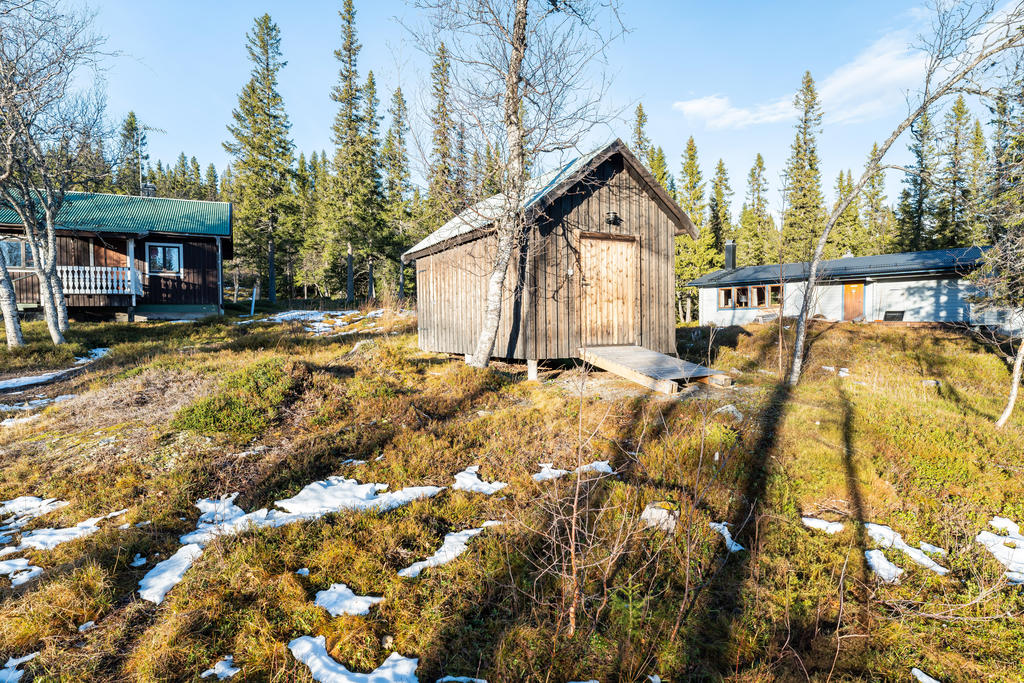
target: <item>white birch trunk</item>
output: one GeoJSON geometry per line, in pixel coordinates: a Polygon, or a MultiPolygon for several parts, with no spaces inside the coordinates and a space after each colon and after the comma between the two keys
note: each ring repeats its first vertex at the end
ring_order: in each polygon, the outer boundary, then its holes
{"type": "Polygon", "coordinates": [[[4,254],[0,251],[0,313],[4,319],[7,347],[12,348],[22,346],[24,343],[17,306],[15,293],[4,254]]]}
{"type": "Polygon", "coordinates": [[[1007,403],[1003,412],[997,421],[996,426],[1001,428],[1006,424],[1013,412],[1018,395],[1022,372],[1022,365],[1024,365],[1024,338],[1019,343],[1014,362],[1012,377],[1012,383],[1007,403]]]}
{"type": "Polygon", "coordinates": [[[503,216],[497,223],[497,248],[493,270],[489,276],[483,326],[473,355],[467,358],[467,364],[476,367],[487,367],[493,350],[500,321],[502,297],[508,265],[513,251],[520,239],[523,229],[523,218],[522,199],[524,191],[525,145],[521,120],[521,100],[519,87],[522,79],[522,66],[526,49],[526,37],[528,0],[515,0],[515,5],[509,65],[505,75],[505,91],[503,101],[503,117],[509,155],[508,172],[508,186],[505,191],[507,204],[503,216]]]}

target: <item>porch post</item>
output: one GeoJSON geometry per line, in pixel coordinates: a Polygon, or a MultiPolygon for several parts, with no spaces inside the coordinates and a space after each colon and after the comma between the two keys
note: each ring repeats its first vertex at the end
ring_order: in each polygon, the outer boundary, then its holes
{"type": "Polygon", "coordinates": [[[216,238],[217,254],[217,280],[218,302],[219,312],[222,316],[224,313],[223,302],[223,276],[222,239],[219,235],[216,238]]]}
{"type": "Polygon", "coordinates": [[[127,256],[129,272],[129,285],[131,293],[131,305],[128,312],[128,322],[134,322],[135,318],[135,308],[137,304],[135,282],[136,282],[135,261],[135,237],[129,237],[127,245],[127,256]]]}

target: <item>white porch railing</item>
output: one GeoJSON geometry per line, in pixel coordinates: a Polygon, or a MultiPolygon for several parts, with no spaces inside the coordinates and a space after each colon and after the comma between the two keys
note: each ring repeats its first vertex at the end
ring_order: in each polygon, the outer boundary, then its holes
{"type": "Polygon", "coordinates": [[[57,270],[62,282],[65,294],[131,295],[133,293],[141,295],[142,289],[136,273],[127,267],[59,266],[57,270]]]}

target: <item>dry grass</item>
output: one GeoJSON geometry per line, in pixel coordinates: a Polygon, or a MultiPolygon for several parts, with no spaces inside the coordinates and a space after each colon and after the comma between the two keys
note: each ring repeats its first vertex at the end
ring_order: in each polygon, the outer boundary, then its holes
{"type": "MultiPolygon", "coordinates": [[[[125,507],[129,512],[95,535],[29,556],[46,574],[16,591],[0,587],[0,657],[43,651],[27,668],[43,680],[191,680],[227,653],[243,666],[246,680],[310,680],[285,647],[296,635],[326,635],[331,655],[354,670],[371,671],[389,654],[381,640],[390,635],[398,652],[419,658],[421,681],[452,673],[505,681],[666,679],[827,680],[904,679],[915,665],[940,679],[1024,677],[1024,596],[999,584],[1001,569],[972,539],[994,513],[1024,522],[1024,431],[1020,417],[1004,432],[992,428],[1008,372],[994,351],[957,333],[855,326],[816,327],[807,377],[782,410],[773,405],[774,378],[757,370],[775,367],[774,330],[729,331],[717,337],[716,366],[741,370],[735,390],[695,393],[682,402],[649,396],[607,376],[592,377],[581,395],[579,369],[553,367],[542,384],[524,382],[522,367],[501,365],[479,372],[454,359],[418,352],[409,317],[387,313],[373,329],[346,337],[311,337],[297,325],[111,325],[114,350],[89,373],[46,391],[80,394],[31,423],[0,431],[0,500],[20,495],[56,496],[71,503],[32,525],[62,526],[125,507]],[[126,566],[136,552],[156,560],[177,550],[179,535],[195,528],[195,499],[236,491],[245,510],[261,508],[335,473],[391,486],[450,485],[456,471],[479,464],[482,478],[511,484],[492,498],[452,490],[383,514],[346,513],[214,542],[159,608],[138,600],[135,590],[145,570],[126,566]],[[550,549],[529,530],[571,492],[571,480],[538,484],[530,478],[540,460],[569,468],[578,460],[610,459],[620,474],[586,489],[597,508],[612,511],[591,526],[603,540],[647,502],[671,500],[688,514],[677,537],[645,531],[607,577],[585,576],[584,618],[575,637],[565,637],[562,580],[537,568],[550,549]],[[893,556],[907,571],[900,586],[878,586],[864,565],[859,520],[891,524],[912,544],[923,540],[950,548],[950,576],[941,579],[893,556]],[[259,410],[262,422],[250,433],[221,433],[210,420],[174,421],[221,391],[259,410]],[[488,518],[506,522],[474,539],[465,555],[412,581],[395,571],[434,552],[446,532],[477,526],[488,518]],[[314,594],[334,583],[386,598],[365,617],[332,617],[312,604],[314,594]],[[846,520],[848,529],[833,537],[810,532],[799,523],[801,513],[846,520]],[[746,552],[728,556],[707,522],[729,520],[746,552]],[[728,401],[745,413],[741,423],[710,411],[728,401]],[[282,381],[247,383],[257,368],[273,367],[282,381]],[[821,365],[848,366],[854,375],[841,383],[821,365]],[[91,618],[99,626],[80,636],[76,626],[91,618]],[[153,522],[119,531],[119,522],[153,522]]],[[[79,344],[90,349],[104,328],[90,326],[79,344]]],[[[23,367],[43,367],[52,358],[24,356],[23,367]]]]}

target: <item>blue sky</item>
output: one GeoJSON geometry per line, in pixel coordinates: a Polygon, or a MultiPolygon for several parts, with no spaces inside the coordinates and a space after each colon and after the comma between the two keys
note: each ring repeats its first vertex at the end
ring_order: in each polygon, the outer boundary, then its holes
{"type": "MultiPolygon", "coordinates": [[[[613,78],[606,107],[622,114],[591,133],[594,142],[618,136],[628,139],[633,108],[641,100],[648,113],[650,137],[665,149],[675,174],[688,136],[694,135],[707,178],[718,158],[724,159],[736,193],[733,210],[738,212],[748,171],[757,152],[764,154],[772,184],[771,202],[779,208],[778,182],[793,135],[792,95],[808,68],[818,83],[826,112],[820,147],[826,196],[830,196],[839,169],[861,169],[873,141],[885,136],[906,111],[905,92],[919,81],[920,57],[908,47],[920,27],[920,4],[898,0],[846,2],[740,2],[690,3],[637,0],[624,3],[623,18],[630,30],[609,51],[609,75],[613,78]]],[[[281,89],[293,126],[293,138],[299,150],[331,149],[329,130],[335,109],[327,94],[337,75],[333,51],[339,43],[338,1],[305,0],[301,3],[264,0],[151,3],[123,0],[94,0],[98,29],[109,36],[108,47],[122,54],[108,61],[105,77],[110,116],[119,118],[133,108],[144,122],[167,132],[149,134],[151,158],[171,161],[182,151],[222,170],[229,160],[221,145],[237,94],[249,75],[243,37],[257,15],[268,11],[282,30],[282,50],[288,63],[281,76],[281,89]]],[[[398,0],[356,1],[361,76],[374,69],[383,102],[400,82],[414,110],[430,105],[419,91],[429,72],[429,60],[414,47],[400,21],[417,21],[416,11],[398,0]]],[[[894,173],[888,182],[891,203],[895,201],[901,181],[894,173]]],[[[895,162],[906,161],[905,143],[899,142],[890,159],[895,162]]]]}

